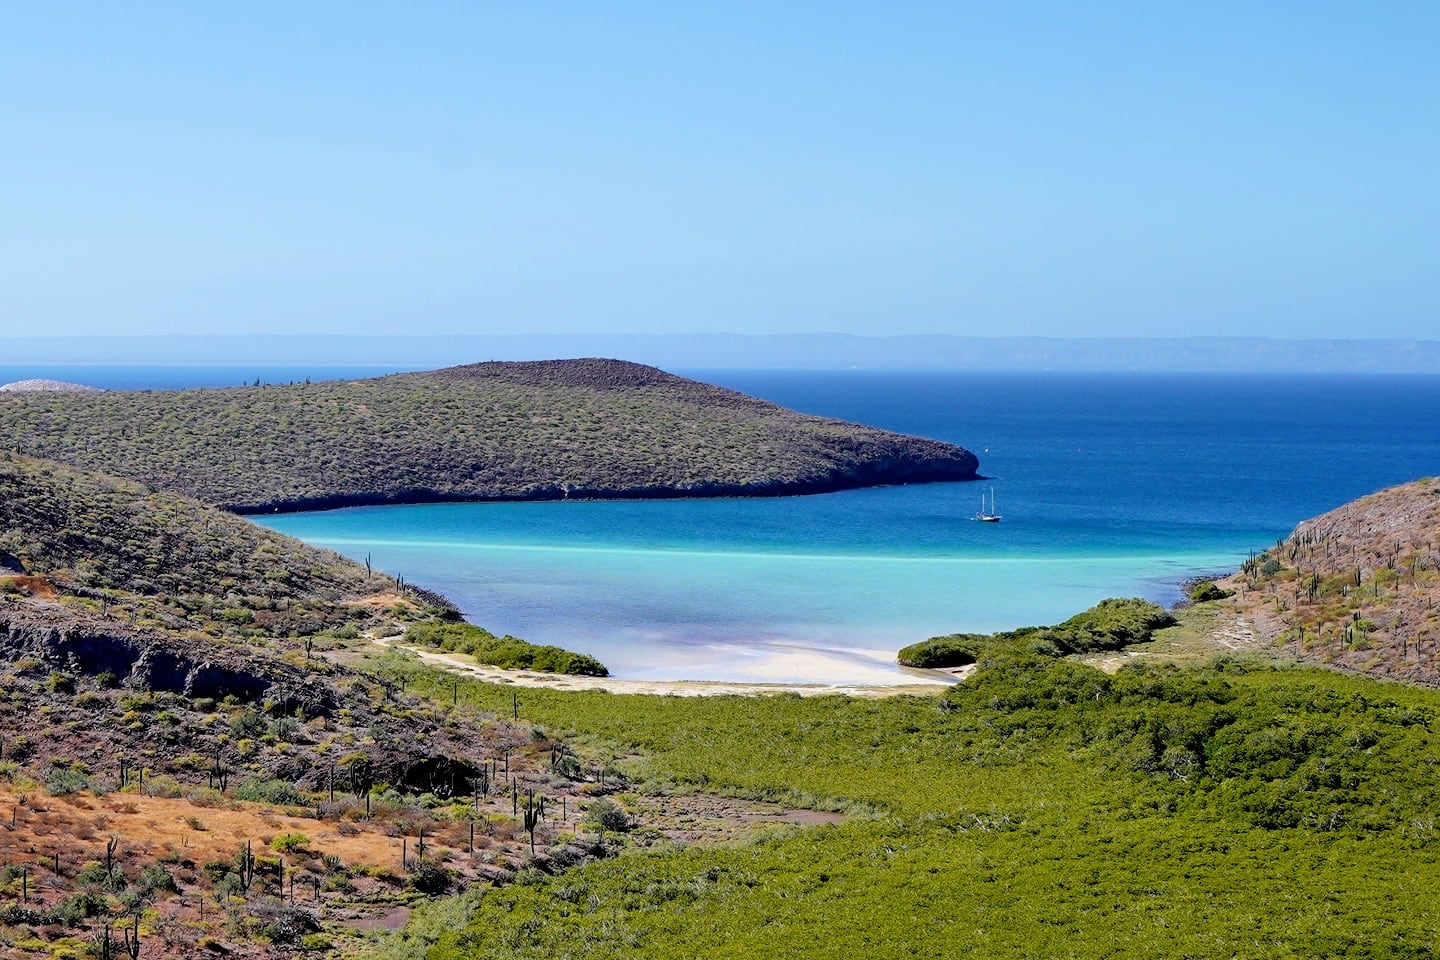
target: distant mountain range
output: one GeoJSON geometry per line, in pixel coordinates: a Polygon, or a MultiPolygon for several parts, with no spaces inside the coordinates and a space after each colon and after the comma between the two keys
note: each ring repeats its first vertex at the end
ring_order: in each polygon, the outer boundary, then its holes
{"type": "Polygon", "coordinates": [[[400,367],[433,367],[480,361],[607,357],[654,365],[666,369],[899,369],[1343,373],[1440,373],[1440,340],[1298,340],[1230,337],[1118,338],[981,337],[938,335],[873,337],[839,334],[672,334],[546,334],[403,336],[281,335],[192,336],[187,335],[0,338],[0,363],[168,364],[172,363],[255,364],[323,363],[337,365],[379,364],[400,367]]]}

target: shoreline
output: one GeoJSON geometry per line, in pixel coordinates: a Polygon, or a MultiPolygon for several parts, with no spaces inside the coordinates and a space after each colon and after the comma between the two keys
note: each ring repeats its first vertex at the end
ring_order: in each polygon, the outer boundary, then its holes
{"type": "Polygon", "coordinates": [[[533,671],[505,669],[477,663],[461,655],[431,651],[399,643],[400,635],[369,638],[375,646],[410,653],[429,665],[480,681],[526,688],[543,688],[564,691],[601,691],[619,694],[640,694],[695,697],[737,695],[749,696],[782,695],[816,696],[839,695],[873,699],[901,695],[934,695],[965,679],[974,670],[974,665],[951,670],[913,671],[914,682],[890,684],[844,683],[840,684],[778,683],[743,681],[676,680],[646,680],[555,674],[533,671]]]}
{"type": "Polygon", "coordinates": [[[741,499],[776,499],[817,496],[848,491],[924,484],[965,483],[993,479],[977,472],[954,475],[938,469],[905,476],[874,478],[843,476],[812,480],[774,481],[747,484],[699,483],[681,487],[662,485],[642,487],[590,488],[547,486],[521,492],[456,493],[426,489],[413,489],[387,492],[375,491],[253,503],[215,503],[217,508],[241,517],[324,512],[362,507],[471,503],[658,501],[741,499]]]}

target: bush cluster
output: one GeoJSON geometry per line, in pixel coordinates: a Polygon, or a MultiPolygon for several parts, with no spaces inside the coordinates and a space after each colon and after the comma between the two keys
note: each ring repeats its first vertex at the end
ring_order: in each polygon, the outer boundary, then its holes
{"type": "Polygon", "coordinates": [[[989,658],[1019,655],[1061,656],[1122,648],[1149,640],[1154,631],[1174,623],[1174,618],[1159,605],[1137,598],[1110,598],[1058,625],[1041,627],[1029,627],[993,634],[957,634],[934,638],[908,646],[899,651],[897,659],[904,666],[935,669],[967,665],[989,658]]]}
{"type": "Polygon", "coordinates": [[[526,669],[552,673],[603,677],[608,675],[608,669],[595,658],[551,645],[537,645],[511,636],[497,637],[480,627],[463,623],[419,623],[411,626],[405,635],[406,642],[469,655],[481,663],[508,669],[526,669]]]}

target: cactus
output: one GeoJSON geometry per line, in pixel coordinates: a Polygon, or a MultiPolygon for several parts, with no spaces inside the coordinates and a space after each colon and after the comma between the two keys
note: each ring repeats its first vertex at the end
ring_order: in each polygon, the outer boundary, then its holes
{"type": "Polygon", "coordinates": [[[96,954],[99,960],[114,960],[114,952],[111,931],[111,927],[107,924],[103,929],[102,933],[95,936],[95,941],[97,949],[96,954]]]}
{"type": "Polygon", "coordinates": [[[239,854],[237,875],[243,892],[248,892],[255,878],[255,858],[253,854],[251,841],[247,840],[244,851],[239,854]]]}
{"type": "Polygon", "coordinates": [[[221,749],[217,746],[212,767],[209,776],[211,786],[223,792],[227,788],[229,771],[222,761],[221,749]]]}
{"type": "Polygon", "coordinates": [[[552,744],[550,756],[550,766],[551,772],[562,776],[572,777],[579,774],[580,766],[573,752],[569,747],[562,743],[552,744]]]}
{"type": "Polygon", "coordinates": [[[543,818],[544,802],[544,796],[540,797],[537,804],[533,789],[527,792],[527,800],[523,819],[524,827],[529,833],[531,855],[535,855],[535,830],[543,818]]]}
{"type": "Polygon", "coordinates": [[[138,960],[140,955],[141,941],[139,930],[140,916],[138,909],[134,914],[133,921],[133,927],[122,927],[123,943],[126,955],[132,960],[138,960]]]}
{"type": "Polygon", "coordinates": [[[482,764],[479,769],[477,778],[475,780],[475,789],[478,796],[488,796],[491,789],[491,770],[486,766],[482,764]]]}

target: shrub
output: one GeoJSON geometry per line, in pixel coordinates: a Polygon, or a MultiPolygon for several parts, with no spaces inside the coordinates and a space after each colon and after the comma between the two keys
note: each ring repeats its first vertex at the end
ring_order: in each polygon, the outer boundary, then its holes
{"type": "Polygon", "coordinates": [[[607,831],[616,832],[627,832],[633,825],[630,816],[611,799],[603,797],[592,802],[587,809],[587,822],[591,825],[607,831]]]}
{"type": "Polygon", "coordinates": [[[479,627],[465,623],[421,623],[410,626],[405,635],[405,641],[468,655],[482,663],[507,669],[524,669],[572,675],[608,676],[608,669],[595,658],[551,645],[537,645],[510,636],[498,637],[479,627]]]}
{"type": "Polygon", "coordinates": [[[1001,658],[1010,660],[1034,656],[1057,657],[1069,654],[1117,649],[1149,640],[1156,629],[1174,624],[1174,618],[1160,606],[1138,598],[1118,599],[1110,598],[1054,627],[1027,627],[989,635],[957,634],[935,638],[905,647],[897,655],[898,663],[907,666],[929,668],[953,667],[1001,658]]]}
{"type": "Polygon", "coordinates": [[[1066,651],[1075,653],[1119,649],[1129,645],[1148,641],[1154,630],[1175,624],[1174,618],[1159,605],[1137,598],[1109,598],[1064,622],[1054,629],[1066,651]]]}
{"type": "Polygon", "coordinates": [[[967,665],[977,662],[978,651],[986,638],[973,634],[957,634],[949,636],[938,637],[902,648],[897,657],[899,663],[904,666],[935,669],[967,665]]]}
{"type": "Polygon", "coordinates": [[[1190,600],[1197,603],[1213,601],[1228,598],[1234,594],[1221,588],[1213,581],[1206,580],[1197,584],[1190,590],[1189,595],[1190,600]]]}
{"type": "Polygon", "coordinates": [[[83,886],[92,886],[111,891],[119,891],[125,889],[127,882],[120,867],[114,866],[107,870],[103,864],[97,861],[93,861],[86,864],[84,868],[76,874],[75,879],[76,883],[83,886]]]}
{"type": "Polygon", "coordinates": [[[84,919],[107,915],[107,904],[104,897],[95,893],[82,892],[60,901],[50,911],[54,921],[71,926],[79,926],[84,919]]]}
{"type": "Polygon", "coordinates": [[[8,739],[0,748],[3,752],[4,758],[21,763],[31,758],[36,751],[35,744],[26,736],[22,735],[8,739]]]}
{"type": "Polygon", "coordinates": [[[178,886],[168,869],[161,864],[157,863],[144,868],[137,879],[137,887],[144,892],[149,893],[157,892],[178,893],[178,886]]]}
{"type": "Polygon", "coordinates": [[[270,847],[277,852],[288,853],[304,848],[309,844],[310,838],[302,833],[286,833],[276,836],[270,843],[270,847]]]}
{"type": "Polygon", "coordinates": [[[232,870],[232,863],[228,860],[212,860],[204,863],[201,868],[202,875],[212,883],[218,883],[232,870]]]}
{"type": "Polygon", "coordinates": [[[233,735],[238,738],[252,739],[260,737],[267,732],[268,726],[263,716],[253,709],[247,708],[236,715],[232,720],[230,726],[233,735]]]}
{"type": "Polygon", "coordinates": [[[91,789],[91,784],[87,776],[82,772],[67,765],[53,765],[47,773],[45,782],[47,791],[54,796],[61,796],[91,789]]]}
{"type": "Polygon", "coordinates": [[[292,717],[280,717],[270,724],[270,734],[280,740],[291,740],[301,728],[301,723],[292,717]]]}
{"type": "Polygon", "coordinates": [[[277,945],[299,944],[306,935],[320,932],[320,925],[312,914],[300,908],[267,898],[258,902],[252,901],[249,907],[251,915],[257,924],[259,936],[277,945]]]}
{"type": "Polygon", "coordinates": [[[273,805],[302,805],[306,803],[304,796],[291,784],[285,781],[256,777],[249,777],[234,788],[233,795],[235,799],[246,801],[265,803],[273,805]]]}
{"type": "Polygon", "coordinates": [[[422,858],[417,860],[408,880],[409,885],[418,892],[430,895],[444,894],[451,886],[453,878],[449,870],[430,859],[422,858]]]}

